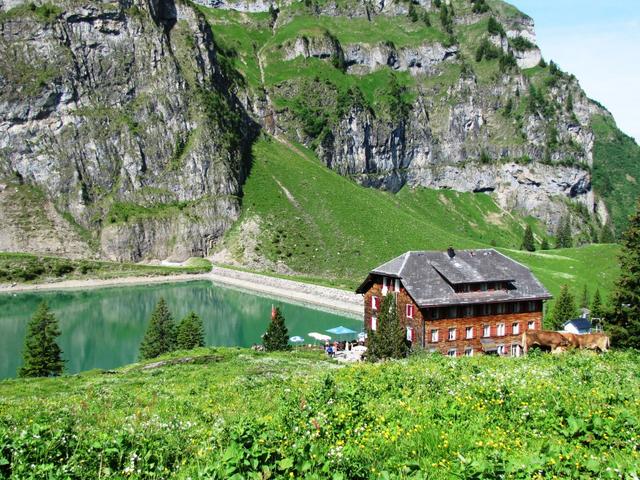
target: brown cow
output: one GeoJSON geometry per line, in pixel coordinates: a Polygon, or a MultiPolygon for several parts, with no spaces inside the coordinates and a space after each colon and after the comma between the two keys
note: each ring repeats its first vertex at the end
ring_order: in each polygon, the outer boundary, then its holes
{"type": "Polygon", "coordinates": [[[522,338],[522,345],[524,353],[526,354],[530,348],[536,346],[546,351],[550,351],[553,353],[559,353],[574,345],[570,339],[559,333],[554,331],[524,331],[522,338]]]}
{"type": "Polygon", "coordinates": [[[610,345],[609,337],[603,333],[595,333],[591,334],[584,334],[580,335],[572,334],[562,334],[566,336],[571,335],[572,341],[572,345],[576,348],[592,350],[602,352],[607,352],[610,345]]]}

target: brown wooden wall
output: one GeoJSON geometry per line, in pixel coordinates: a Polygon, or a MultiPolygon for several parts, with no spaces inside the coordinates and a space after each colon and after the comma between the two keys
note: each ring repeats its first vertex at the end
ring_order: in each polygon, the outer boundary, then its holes
{"type": "MultiPolygon", "coordinates": [[[[404,326],[413,327],[413,337],[412,348],[424,348],[447,354],[449,350],[455,348],[458,356],[464,355],[466,348],[471,347],[475,355],[483,352],[481,342],[484,325],[490,325],[491,329],[490,337],[494,342],[505,346],[505,354],[510,354],[511,343],[520,343],[522,334],[528,327],[528,322],[535,321],[535,330],[542,330],[542,302],[536,302],[537,310],[532,312],[511,313],[432,320],[424,321],[428,316],[426,310],[419,309],[401,284],[397,297],[397,302],[399,317],[404,326]],[[406,318],[406,304],[414,304],[414,319],[406,318]],[[431,329],[439,329],[439,340],[436,344],[431,342],[431,329]],[[448,328],[457,328],[456,340],[448,341],[448,328]],[[474,326],[474,335],[472,339],[465,339],[467,326],[474,326]],[[515,321],[520,324],[520,334],[512,336],[512,325],[515,321]],[[497,336],[497,328],[500,323],[505,323],[505,336],[497,336]]],[[[377,311],[372,308],[371,297],[375,296],[379,297],[382,304],[382,283],[375,282],[364,295],[364,322],[365,330],[371,329],[371,316],[377,317],[377,311]]]]}

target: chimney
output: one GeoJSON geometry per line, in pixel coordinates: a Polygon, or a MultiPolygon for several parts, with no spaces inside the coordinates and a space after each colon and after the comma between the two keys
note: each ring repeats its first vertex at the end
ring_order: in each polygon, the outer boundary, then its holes
{"type": "Polygon", "coordinates": [[[449,246],[447,250],[447,253],[450,259],[453,259],[455,256],[455,252],[452,246],[449,246]]]}

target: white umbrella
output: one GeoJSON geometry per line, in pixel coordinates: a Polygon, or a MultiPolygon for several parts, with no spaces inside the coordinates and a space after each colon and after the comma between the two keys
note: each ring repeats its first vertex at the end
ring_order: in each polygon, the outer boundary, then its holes
{"type": "Polygon", "coordinates": [[[300,336],[294,336],[290,338],[290,341],[296,343],[300,343],[304,342],[304,338],[300,336]]]}
{"type": "Polygon", "coordinates": [[[315,339],[319,341],[330,341],[331,339],[331,337],[327,335],[322,334],[317,332],[311,332],[307,335],[310,337],[315,339]]]}

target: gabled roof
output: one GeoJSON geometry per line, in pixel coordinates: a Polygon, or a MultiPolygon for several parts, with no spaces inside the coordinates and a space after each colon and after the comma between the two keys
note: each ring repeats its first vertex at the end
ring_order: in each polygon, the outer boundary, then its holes
{"type": "Polygon", "coordinates": [[[458,250],[452,258],[444,251],[410,251],[383,264],[371,271],[367,279],[356,291],[361,294],[367,290],[373,275],[382,275],[401,279],[406,290],[419,307],[468,304],[525,300],[536,300],[552,298],[550,294],[534,276],[528,268],[493,249],[458,250]],[[462,293],[455,293],[454,285],[481,282],[502,282],[511,285],[508,290],[485,291],[462,293]]]}
{"type": "Polygon", "coordinates": [[[587,318],[580,317],[580,318],[573,319],[568,321],[563,324],[563,330],[567,325],[572,324],[578,331],[582,331],[591,330],[592,326],[591,321],[587,318]]]}

